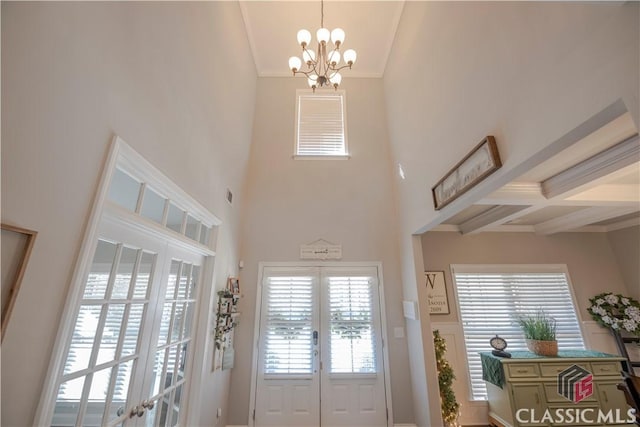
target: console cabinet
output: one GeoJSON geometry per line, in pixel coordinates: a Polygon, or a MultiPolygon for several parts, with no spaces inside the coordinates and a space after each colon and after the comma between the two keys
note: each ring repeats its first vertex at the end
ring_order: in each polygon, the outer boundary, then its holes
{"type": "Polygon", "coordinates": [[[488,371],[487,363],[493,367],[494,378],[485,379],[487,386],[490,424],[499,427],[568,426],[616,426],[629,425],[628,421],[634,419],[628,415],[629,408],[625,400],[623,392],[617,389],[617,384],[623,381],[620,374],[624,358],[599,353],[597,357],[593,357],[594,352],[580,352],[572,351],[571,356],[563,355],[554,358],[537,357],[527,352],[514,352],[513,358],[499,358],[483,353],[483,370],[488,371]],[[558,392],[558,375],[574,365],[577,365],[592,375],[592,394],[576,403],[558,392]]]}

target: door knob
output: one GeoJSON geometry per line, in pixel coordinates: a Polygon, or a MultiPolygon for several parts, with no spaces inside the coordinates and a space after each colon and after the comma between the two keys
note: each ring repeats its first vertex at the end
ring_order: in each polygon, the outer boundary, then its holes
{"type": "Polygon", "coordinates": [[[150,410],[153,409],[154,405],[154,401],[152,400],[144,400],[140,403],[142,407],[150,410]]]}
{"type": "Polygon", "coordinates": [[[141,406],[134,406],[131,410],[129,416],[129,418],[133,418],[135,416],[141,417],[144,415],[145,409],[141,406]]]}

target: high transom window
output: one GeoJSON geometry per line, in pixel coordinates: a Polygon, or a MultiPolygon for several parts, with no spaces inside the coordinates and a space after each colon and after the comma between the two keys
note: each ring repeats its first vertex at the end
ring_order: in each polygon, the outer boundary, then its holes
{"type": "Polygon", "coordinates": [[[323,93],[300,90],[297,93],[296,120],[296,156],[347,156],[346,117],[345,108],[345,91],[334,91],[323,93]]]}

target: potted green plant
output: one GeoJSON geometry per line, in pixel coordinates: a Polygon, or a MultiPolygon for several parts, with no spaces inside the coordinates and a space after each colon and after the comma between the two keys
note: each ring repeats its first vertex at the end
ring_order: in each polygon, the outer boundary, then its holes
{"type": "Polygon", "coordinates": [[[535,314],[522,315],[518,317],[517,321],[525,336],[527,346],[530,351],[536,354],[544,356],[557,356],[558,352],[558,346],[556,338],[556,329],[557,327],[556,320],[542,310],[538,310],[535,314]]]}

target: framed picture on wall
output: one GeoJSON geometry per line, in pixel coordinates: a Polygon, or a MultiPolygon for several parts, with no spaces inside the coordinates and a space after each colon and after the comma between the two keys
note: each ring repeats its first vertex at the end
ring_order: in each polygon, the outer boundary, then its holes
{"type": "Polygon", "coordinates": [[[233,294],[235,295],[239,295],[240,294],[240,290],[239,279],[235,277],[229,277],[227,286],[229,291],[233,294]]]}
{"type": "Polygon", "coordinates": [[[444,271],[425,271],[425,283],[427,290],[429,309],[430,314],[450,314],[444,271]]]}

